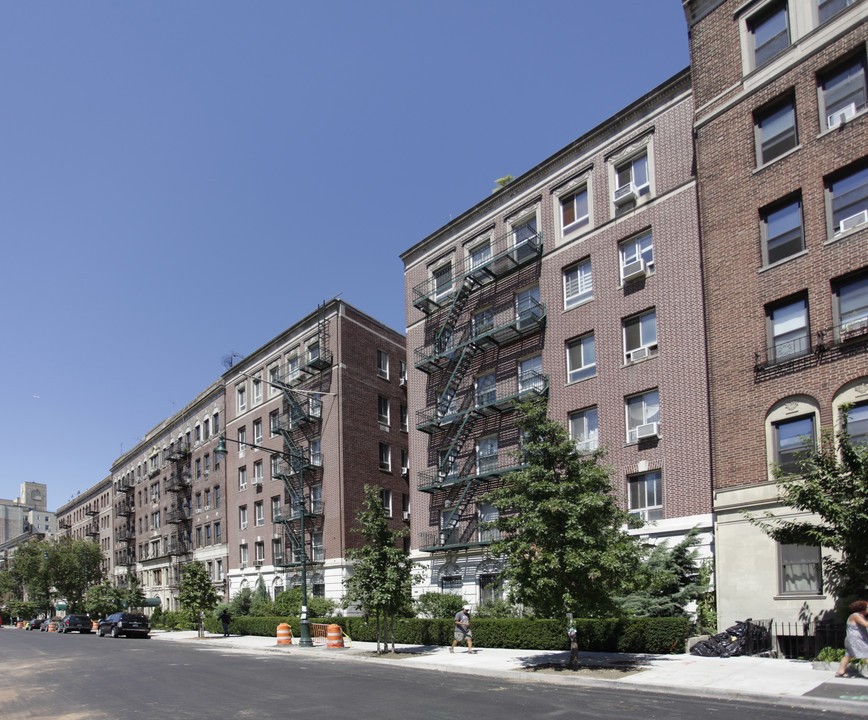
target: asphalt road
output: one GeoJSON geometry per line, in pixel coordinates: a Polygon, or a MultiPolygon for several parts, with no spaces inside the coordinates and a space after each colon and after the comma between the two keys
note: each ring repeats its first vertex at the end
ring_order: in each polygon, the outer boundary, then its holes
{"type": "MultiPolygon", "coordinates": [[[[335,661],[300,653],[258,655],[197,647],[192,643],[170,643],[157,640],[100,638],[90,635],[27,632],[5,628],[0,631],[0,719],[5,720],[131,720],[138,718],[177,720],[235,718],[289,718],[383,720],[533,720],[553,718],[596,718],[642,720],[743,720],[760,716],[765,720],[816,719],[817,711],[734,701],[715,700],[604,688],[572,687],[394,667],[360,661],[335,661]]],[[[852,716],[826,711],[822,716],[832,719],[852,716]]]]}

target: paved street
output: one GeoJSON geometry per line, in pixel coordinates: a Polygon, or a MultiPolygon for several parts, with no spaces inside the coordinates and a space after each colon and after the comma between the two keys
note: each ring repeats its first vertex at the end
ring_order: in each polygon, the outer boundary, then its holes
{"type": "MultiPolygon", "coordinates": [[[[5,630],[0,633],[0,716],[5,720],[112,720],[162,717],[175,719],[342,717],[382,720],[420,718],[427,720],[541,718],[686,719],[710,716],[723,720],[762,716],[766,720],[816,718],[818,709],[798,709],[730,700],[712,700],[615,688],[575,687],[409,668],[356,661],[336,662],[309,652],[295,651],[286,654],[222,651],[206,640],[202,645],[124,638],[116,639],[5,630]]],[[[853,717],[842,713],[824,712],[826,718],[853,717]]]]}

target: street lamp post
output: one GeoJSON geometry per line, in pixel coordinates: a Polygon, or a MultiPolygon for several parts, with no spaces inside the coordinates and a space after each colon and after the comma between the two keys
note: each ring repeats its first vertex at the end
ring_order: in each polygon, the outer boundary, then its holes
{"type": "MultiPolygon", "coordinates": [[[[299,462],[298,471],[299,482],[298,499],[300,522],[300,534],[301,540],[299,544],[301,575],[302,603],[301,608],[299,647],[312,647],[313,645],[310,633],[310,623],[307,616],[307,554],[304,541],[305,535],[305,522],[307,511],[304,496],[303,473],[303,462],[299,462]]],[[[269,453],[270,455],[279,457],[288,463],[290,468],[294,467],[292,455],[282,451],[275,450],[247,442],[241,442],[221,435],[214,453],[219,456],[224,457],[228,454],[225,443],[227,440],[269,453]]]]}

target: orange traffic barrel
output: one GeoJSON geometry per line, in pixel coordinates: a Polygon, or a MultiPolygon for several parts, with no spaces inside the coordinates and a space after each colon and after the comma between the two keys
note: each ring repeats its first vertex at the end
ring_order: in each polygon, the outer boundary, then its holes
{"type": "Polygon", "coordinates": [[[340,626],[336,624],[330,624],[327,629],[327,648],[344,648],[343,637],[343,632],[340,626]]]}
{"type": "Polygon", "coordinates": [[[55,632],[56,630],[56,624],[53,622],[49,622],[47,630],[47,632],[55,632]]]}
{"type": "Polygon", "coordinates": [[[92,621],[92,629],[91,627],[92,632],[98,632],[98,622],[96,621],[92,621]]]}
{"type": "Polygon", "coordinates": [[[19,629],[23,629],[24,625],[25,624],[21,621],[19,621],[18,623],[17,621],[16,628],[19,629]]]}
{"type": "Polygon", "coordinates": [[[290,625],[286,623],[280,623],[277,627],[276,636],[277,634],[277,645],[292,645],[292,634],[290,625]]]}

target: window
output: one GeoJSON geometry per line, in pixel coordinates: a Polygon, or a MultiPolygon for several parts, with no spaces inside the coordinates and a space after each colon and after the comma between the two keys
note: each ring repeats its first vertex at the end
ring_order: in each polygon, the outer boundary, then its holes
{"type": "Polygon", "coordinates": [[[239,546],[239,557],[240,565],[242,569],[247,567],[248,561],[248,547],[245,543],[239,546]]]}
{"type": "Polygon", "coordinates": [[[865,337],[868,333],[868,275],[862,275],[861,277],[838,283],[836,288],[837,308],[837,314],[839,325],[839,338],[842,342],[865,337]]]}
{"type": "Polygon", "coordinates": [[[795,418],[773,422],[774,452],[774,461],[784,474],[797,474],[802,456],[814,448],[814,415],[795,418]]]}
{"type": "Polygon", "coordinates": [[[313,419],[317,419],[322,417],[322,395],[316,393],[311,395],[308,401],[308,414],[313,419]]]}
{"type": "Polygon", "coordinates": [[[313,514],[321,514],[323,510],[322,485],[318,484],[316,485],[312,485],[309,492],[310,496],[310,509],[313,514]]]}
{"type": "Polygon", "coordinates": [[[272,479],[277,478],[281,473],[281,468],[280,459],[277,455],[272,455],[270,459],[271,467],[271,475],[272,479]]]}
{"type": "Polygon", "coordinates": [[[644,438],[657,436],[659,431],[659,392],[655,390],[628,398],[626,402],[627,424],[627,442],[632,443],[644,438]]]}
{"type": "Polygon", "coordinates": [[[275,496],[271,498],[271,514],[272,522],[278,522],[282,519],[281,502],[281,496],[275,496]]]}
{"type": "Polygon", "coordinates": [[[765,265],[770,265],[802,252],[805,248],[801,206],[801,199],[797,198],[761,212],[763,249],[763,260],[765,265]]]}
{"type": "Polygon", "coordinates": [[[618,165],[615,168],[615,189],[613,195],[613,200],[616,206],[616,215],[632,210],[636,205],[640,197],[648,194],[650,190],[648,168],[648,159],[647,154],[642,154],[618,165]]]}
{"type": "Polygon", "coordinates": [[[848,422],[847,426],[847,430],[850,440],[853,445],[868,445],[868,401],[859,403],[853,405],[847,415],[848,422]]]}
{"type": "Polygon", "coordinates": [[[485,241],[485,242],[473,248],[469,251],[470,266],[471,270],[475,270],[485,266],[491,259],[491,249],[489,241],[485,241]]]}
{"type": "Polygon", "coordinates": [[[407,478],[409,477],[409,451],[405,448],[401,448],[401,471],[402,477],[407,478]]]}
{"type": "Polygon", "coordinates": [[[500,533],[496,528],[484,527],[485,524],[496,522],[499,518],[499,511],[493,505],[483,504],[477,505],[479,529],[479,542],[492,542],[500,539],[500,533]]]}
{"type": "Polygon", "coordinates": [[[515,260],[520,263],[533,257],[538,254],[540,241],[537,231],[537,222],[535,217],[527,220],[513,226],[513,237],[515,252],[515,260]]]}
{"type": "Polygon", "coordinates": [[[625,363],[635,362],[657,354],[658,347],[657,342],[656,311],[652,310],[636,317],[630,318],[624,321],[623,326],[625,357],[625,363]]]}
{"type": "Polygon", "coordinates": [[[277,434],[280,423],[279,416],[279,410],[273,410],[269,415],[269,420],[270,436],[274,436],[277,434]]]}
{"type": "Polygon", "coordinates": [[[312,466],[317,467],[322,467],[322,460],[321,441],[320,439],[310,440],[310,461],[312,466]]]}
{"type": "Polygon", "coordinates": [[[864,56],[853,58],[841,65],[837,66],[820,77],[819,83],[821,127],[829,129],[837,127],[866,108],[866,72],[864,56]]]}
{"type": "Polygon", "coordinates": [[[598,424],[598,410],[595,406],[585,410],[572,413],[569,416],[569,424],[570,438],[575,444],[577,450],[584,452],[589,452],[597,449],[599,445],[598,424]]]}
{"type": "Polygon", "coordinates": [[[752,40],[753,50],[754,67],[758,68],[785,50],[790,44],[789,26],[786,0],[771,3],[760,12],[748,19],[748,30],[752,40]]]}
{"type": "Polygon", "coordinates": [[[451,545],[456,544],[459,540],[458,517],[458,509],[453,507],[440,510],[440,537],[441,545],[451,545]]]}
{"type": "Polygon", "coordinates": [[[246,411],[246,388],[243,384],[236,387],[237,403],[237,408],[238,412],[246,411]]]}
{"type": "Polygon", "coordinates": [[[254,504],[254,521],[256,526],[264,525],[264,508],[263,501],[259,501],[254,504]]]}
{"type": "Polygon", "coordinates": [[[254,444],[261,444],[263,438],[262,419],[258,419],[253,422],[253,426],[254,444]]]}
{"type": "Polygon", "coordinates": [[[840,235],[850,230],[868,223],[868,164],[845,175],[841,175],[827,183],[827,213],[831,216],[832,232],[835,236],[840,235]]]}
{"type": "Polygon", "coordinates": [[[495,472],[498,468],[498,439],[496,435],[478,439],[476,446],[476,455],[477,473],[480,474],[495,472]]]}
{"type": "Polygon", "coordinates": [[[407,366],[406,361],[400,360],[399,363],[399,384],[402,386],[406,386],[407,380],[407,366]]]}
{"type": "Polygon", "coordinates": [[[218,509],[221,507],[221,489],[218,485],[214,489],[215,508],[218,509]]]}
{"type": "Polygon", "coordinates": [[[196,511],[200,513],[202,510],[203,505],[202,500],[202,495],[200,491],[195,494],[195,505],[196,511]]]}
{"type": "Polygon", "coordinates": [[[287,359],[287,380],[291,383],[297,380],[299,376],[299,358],[296,350],[295,353],[287,359]]]}
{"type": "Polygon", "coordinates": [[[194,466],[195,476],[198,480],[201,476],[201,461],[198,457],[194,462],[194,466]]]}
{"type": "Polygon", "coordinates": [[[261,485],[263,481],[263,462],[260,460],[254,463],[253,468],[253,485],[261,485]]]}
{"type": "Polygon", "coordinates": [[[383,351],[379,350],[377,352],[377,376],[389,380],[389,354],[383,351]]]}
{"type": "MultiPolygon", "coordinates": [[[[272,540],[272,551],[273,563],[276,565],[282,565],[284,560],[283,543],[281,539],[276,538],[272,540]]],[[[277,587],[275,587],[275,597],[280,594],[277,587]]]]}
{"type": "Polygon", "coordinates": [[[212,421],[213,431],[214,434],[218,433],[220,429],[220,418],[219,413],[214,413],[212,417],[212,421]]]}
{"type": "Polygon", "coordinates": [[[252,381],[253,393],[253,401],[255,405],[262,402],[263,395],[262,394],[262,383],[261,376],[257,375],[252,381]]]}
{"type": "Polygon", "coordinates": [[[264,546],[264,542],[260,541],[255,543],[255,563],[259,565],[264,563],[265,553],[264,546]]]}
{"type": "Polygon", "coordinates": [[[621,279],[624,283],[633,281],[645,276],[652,270],[654,262],[653,249],[653,238],[650,231],[620,244],[620,257],[621,279]]]}
{"type": "Polygon", "coordinates": [[[240,529],[245,530],[248,525],[248,514],[246,505],[239,506],[239,521],[240,529]]]}
{"type": "Polygon", "coordinates": [[[575,382],[596,375],[595,346],[594,335],[591,333],[583,337],[572,341],[567,344],[567,366],[568,382],[575,382]]]}
{"type": "Polygon", "coordinates": [[[560,198],[561,210],[562,227],[564,234],[568,233],[589,223],[589,212],[588,191],[586,186],[579,190],[560,198]]]}
{"type": "Polygon", "coordinates": [[[769,361],[777,363],[802,356],[810,351],[810,338],[808,326],[808,313],[807,300],[803,298],[792,302],[774,307],[769,310],[769,327],[771,338],[769,357],[769,361]]]}
{"type": "Polygon", "coordinates": [[[379,443],[379,470],[387,472],[391,472],[391,449],[389,444],[385,443],[379,443]]]}
{"type": "Polygon", "coordinates": [[[247,471],[245,466],[241,466],[238,471],[238,477],[239,491],[247,489],[247,471]]]}
{"type": "Polygon", "coordinates": [[[492,308],[488,308],[476,313],[472,317],[472,328],[474,337],[477,337],[493,329],[494,327],[494,314],[492,308]]]}
{"type": "Polygon", "coordinates": [[[755,114],[754,118],[756,135],[757,165],[760,166],[770,162],[796,147],[798,142],[796,126],[794,101],[791,97],[755,114]]]}
{"type": "Polygon", "coordinates": [[[822,594],[821,554],[820,547],[789,544],[779,544],[780,580],[779,585],[781,594],[822,594]]]}
{"type": "Polygon", "coordinates": [[[590,259],[563,270],[564,294],[564,308],[569,309],[587,301],[593,299],[593,291],[590,259]]]}
{"type": "Polygon", "coordinates": [[[434,294],[436,298],[441,298],[450,293],[452,289],[452,268],[451,263],[433,270],[433,276],[434,294]]]}
{"type": "Polygon", "coordinates": [[[201,431],[201,427],[200,425],[196,425],[194,429],[194,437],[197,444],[201,441],[202,437],[201,431]]]}
{"type": "Polygon", "coordinates": [[[206,418],[203,422],[203,436],[206,440],[211,436],[210,430],[210,420],[206,418]]]}
{"type": "Polygon", "coordinates": [[[323,540],[323,532],[321,531],[311,533],[311,538],[312,560],[315,562],[322,562],[325,560],[325,556],[323,540]]]}
{"type": "Polygon", "coordinates": [[[388,430],[390,425],[390,406],[389,399],[385,397],[379,396],[378,399],[378,421],[381,429],[388,430]]]}
{"type": "Polygon", "coordinates": [[[312,362],[320,357],[320,345],[318,340],[312,340],[307,346],[306,351],[307,363],[312,362]]]}
{"type": "Polygon", "coordinates": [[[518,383],[519,393],[530,391],[542,392],[544,389],[544,378],[542,370],[542,358],[540,354],[535,356],[519,361],[518,368],[518,383]]]}
{"type": "Polygon", "coordinates": [[[205,545],[212,545],[212,526],[209,524],[204,527],[205,545]]]}
{"type": "Polygon", "coordinates": [[[211,465],[211,458],[210,454],[205,454],[203,457],[203,471],[205,476],[210,475],[211,465]]]}
{"type": "Polygon", "coordinates": [[[821,24],[830,19],[843,10],[856,2],[856,0],[818,0],[818,19],[821,24]]]}
{"type": "Polygon", "coordinates": [[[475,386],[476,406],[478,407],[492,403],[496,400],[496,376],[493,372],[481,376],[476,379],[475,386]]]}
{"type": "Polygon", "coordinates": [[[239,447],[238,453],[238,457],[244,457],[246,453],[246,428],[243,427],[238,429],[237,436],[238,447],[239,447]]]}
{"type": "Polygon", "coordinates": [[[516,313],[518,329],[521,330],[527,327],[535,328],[542,316],[542,307],[540,303],[540,295],[539,286],[537,285],[516,293],[516,313]]]}
{"type": "Polygon", "coordinates": [[[279,392],[279,388],[277,386],[280,380],[280,372],[279,363],[276,362],[268,367],[269,391],[269,396],[273,396],[279,392]]]}
{"type": "Polygon", "coordinates": [[[390,489],[380,488],[380,495],[381,505],[387,517],[392,518],[392,492],[390,489]]]}
{"type": "Polygon", "coordinates": [[[647,521],[661,520],[663,516],[663,505],[661,472],[657,471],[628,477],[628,513],[638,516],[647,521]]]}
{"type": "Polygon", "coordinates": [[[205,508],[206,510],[210,509],[211,503],[211,497],[212,493],[210,487],[204,491],[204,496],[205,508]]]}
{"type": "Polygon", "coordinates": [[[409,421],[408,408],[403,403],[400,407],[400,428],[402,432],[409,432],[409,421]]]}

